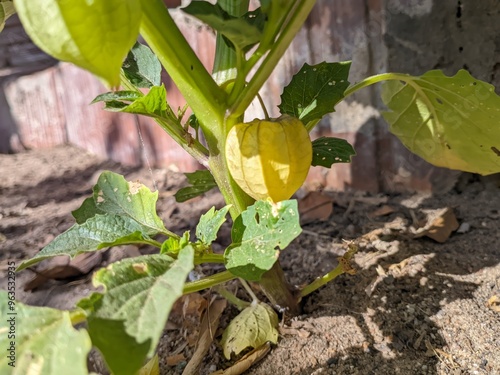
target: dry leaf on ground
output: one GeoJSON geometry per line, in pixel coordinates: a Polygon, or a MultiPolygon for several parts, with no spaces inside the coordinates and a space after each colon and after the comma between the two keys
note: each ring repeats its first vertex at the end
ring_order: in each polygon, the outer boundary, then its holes
{"type": "Polygon", "coordinates": [[[415,231],[415,238],[426,236],[440,243],[443,243],[450,237],[451,233],[459,228],[459,224],[453,211],[450,207],[438,210],[434,210],[428,213],[428,220],[425,226],[415,231]]]}

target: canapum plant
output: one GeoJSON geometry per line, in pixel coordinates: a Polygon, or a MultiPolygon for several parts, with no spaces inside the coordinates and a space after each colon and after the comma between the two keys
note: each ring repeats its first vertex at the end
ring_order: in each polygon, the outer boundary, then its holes
{"type": "MultiPolygon", "coordinates": [[[[124,244],[147,244],[158,248],[157,254],[122,260],[96,272],[92,281],[102,289],[79,302],[73,311],[7,304],[7,295],[0,299],[2,315],[14,310],[20,323],[16,335],[17,357],[14,367],[5,355],[0,358],[1,374],[28,374],[34,365],[40,374],[87,374],[86,358],[92,346],[98,348],[113,375],[135,375],[155,351],[173,303],[184,294],[210,288],[236,278],[258,282],[271,306],[254,299],[225,330],[221,343],[226,357],[269,341],[277,343],[277,310],[297,315],[300,300],[340,274],[353,272],[348,263],[356,248],[351,245],[337,268],[297,291],[288,284],[278,261],[279,255],[301,232],[296,200],[290,199],[304,181],[311,165],[329,168],[335,163],[348,162],[355,152],[345,140],[324,137],[311,141],[309,133],[323,116],[334,111],[335,105],[361,88],[384,81],[382,98],[388,109],[384,114],[392,132],[413,152],[436,165],[487,175],[500,171],[500,100],[491,85],[473,78],[463,69],[451,78],[436,69],[417,77],[396,73],[378,74],[351,85],[348,81],[350,62],[327,62],[303,66],[283,91],[279,107],[282,116],[243,123],[245,111],[259,95],[259,91],[312,10],[315,0],[260,0],[260,8],[249,12],[248,0],[219,0],[217,4],[194,0],[183,11],[199,19],[218,32],[213,73],[207,71],[189,45],[161,0],[15,0],[14,4],[25,29],[36,44],[59,60],[71,62],[96,75],[114,90],[98,96],[93,102],[104,102],[106,110],[151,116],[188,153],[208,169],[187,175],[192,186],[180,190],[175,197],[181,202],[218,186],[227,204],[220,211],[213,208],[200,217],[193,242],[190,233],[174,234],[158,216],[155,207],[158,194],[138,182],[129,182],[115,173],[103,172],[91,194],[73,214],[76,223],[33,257],[19,265],[18,272],[48,257],[78,254],[124,244]],[[183,95],[193,115],[185,122],[186,108],[175,112],[168,104],[166,91],[159,78],[163,66],[183,95]],[[211,250],[228,212],[233,220],[231,244],[222,255],[211,250]],[[227,270],[192,282],[185,282],[190,271],[200,263],[222,263],[227,270]],[[260,326],[258,337],[249,333],[249,320],[260,326]],[[136,42],[140,34],[149,47],[136,42]],[[74,325],[85,322],[85,328],[74,329],[74,325]],[[160,234],[168,238],[161,243],[157,239],[160,234]]],[[[0,26],[12,11],[12,1],[1,1],[0,26]]],[[[5,335],[0,336],[2,347],[10,345],[5,335]]],[[[223,289],[218,289],[232,301],[238,301],[223,289]]],[[[0,323],[0,330],[6,330],[5,320],[0,323]]]]}

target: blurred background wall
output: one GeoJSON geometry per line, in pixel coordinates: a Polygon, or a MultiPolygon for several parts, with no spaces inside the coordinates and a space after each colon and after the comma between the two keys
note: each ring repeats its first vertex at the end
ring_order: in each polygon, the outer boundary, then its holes
{"type": "MultiPolygon", "coordinates": [[[[500,87],[500,2],[496,0],[318,0],[307,22],[261,92],[271,114],[277,116],[282,89],[303,64],[353,60],[349,81],[354,82],[370,75],[390,71],[419,75],[430,69],[441,69],[450,76],[460,69],[468,69],[475,77],[500,87]]],[[[17,18],[13,16],[0,36],[0,153],[18,152],[25,149],[46,148],[69,143],[101,156],[130,165],[142,165],[147,157],[150,163],[158,167],[174,166],[185,173],[200,167],[150,119],[127,114],[104,112],[101,104],[89,105],[93,98],[107,90],[99,81],[86,72],[66,63],[58,63],[34,46],[24,32],[17,18]]],[[[312,136],[330,135],[345,138],[354,145],[357,152],[352,164],[337,164],[331,169],[313,168],[308,179],[309,187],[337,190],[356,189],[373,192],[384,191],[447,191],[455,182],[459,173],[432,166],[410,153],[390,133],[379,111],[383,109],[379,94],[380,87],[372,86],[357,93],[336,107],[336,112],[322,120],[312,136]]],[[[209,71],[214,55],[215,38],[213,32],[179,10],[180,0],[168,0],[167,4],[182,31],[209,71]]],[[[168,76],[164,74],[169,103],[174,109],[184,105],[184,101],[168,76]]],[[[262,117],[260,105],[251,105],[247,118],[262,117]]]]}

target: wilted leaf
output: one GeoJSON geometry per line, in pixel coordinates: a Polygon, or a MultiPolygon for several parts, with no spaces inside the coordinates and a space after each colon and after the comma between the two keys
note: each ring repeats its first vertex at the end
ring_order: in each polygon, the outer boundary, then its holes
{"type": "Polygon", "coordinates": [[[239,359],[231,366],[225,370],[221,370],[214,372],[209,375],[239,375],[243,374],[252,366],[260,361],[270,352],[271,348],[271,342],[266,342],[265,344],[249,352],[239,359]]]}
{"type": "Polygon", "coordinates": [[[213,207],[206,213],[201,216],[198,224],[196,228],[196,235],[199,240],[207,246],[216,240],[218,231],[222,225],[226,220],[226,216],[231,206],[232,205],[227,205],[219,210],[215,210],[215,207],[213,207]]]}
{"type": "Polygon", "coordinates": [[[461,70],[453,77],[445,76],[440,70],[432,70],[419,77],[404,76],[405,83],[398,81],[388,81],[383,85],[382,99],[391,111],[383,114],[390,125],[390,129],[408,149],[434,165],[485,175],[500,172],[500,133],[498,125],[500,121],[500,97],[496,95],[492,85],[475,79],[465,70],[461,70]]]}
{"type": "Polygon", "coordinates": [[[312,142],[313,150],[312,166],[321,166],[329,168],[335,163],[347,163],[351,162],[351,157],[356,155],[354,148],[346,140],[332,137],[320,137],[312,142]]]}
{"type": "Polygon", "coordinates": [[[234,222],[232,230],[232,244],[225,250],[226,267],[232,273],[247,280],[258,281],[265,271],[270,270],[278,258],[279,254],[278,248],[282,250],[301,233],[297,204],[297,200],[287,200],[276,204],[266,201],[258,201],[241,214],[234,222]]]}
{"type": "Polygon", "coordinates": [[[137,42],[132,48],[123,64],[123,70],[128,80],[135,86],[141,88],[150,88],[153,86],[160,86],[161,82],[161,64],[159,60],[149,47],[146,46],[137,42]]]}
{"type": "Polygon", "coordinates": [[[177,202],[183,202],[201,195],[218,186],[209,170],[200,170],[192,173],[185,173],[188,181],[192,186],[190,186],[179,189],[174,196],[177,202]]]}
{"type": "Polygon", "coordinates": [[[299,119],[305,124],[315,120],[319,120],[326,114],[333,112],[335,105],[343,99],[345,91],[349,85],[348,76],[351,62],[329,63],[324,62],[319,64],[311,66],[306,63],[293,77],[289,85],[285,87],[281,97],[281,103],[279,107],[282,114],[286,114],[299,119]]]}
{"type": "Polygon", "coordinates": [[[87,356],[91,348],[91,342],[86,330],[76,330],[72,325],[69,312],[45,307],[34,307],[25,305],[17,301],[13,305],[6,291],[0,291],[0,311],[2,318],[0,322],[0,346],[4,352],[0,358],[0,373],[4,375],[31,374],[57,375],[62,374],[87,375],[87,356]],[[14,327],[15,338],[8,338],[11,327],[14,327]],[[13,349],[10,349],[14,341],[13,349]]]}
{"type": "Polygon", "coordinates": [[[226,359],[230,359],[232,354],[238,355],[245,349],[249,347],[254,348],[260,347],[267,342],[277,343],[278,337],[278,317],[275,311],[269,305],[258,302],[254,302],[231,321],[224,332],[222,337],[221,344],[226,359]]]}
{"type": "Polygon", "coordinates": [[[32,40],[43,50],[57,59],[70,62],[104,79],[110,87],[117,87],[120,82],[120,71],[123,61],[138,37],[142,13],[140,0],[108,0],[104,1],[56,0],[33,1],[29,0],[16,0],[16,8],[24,28],[32,40]]]}

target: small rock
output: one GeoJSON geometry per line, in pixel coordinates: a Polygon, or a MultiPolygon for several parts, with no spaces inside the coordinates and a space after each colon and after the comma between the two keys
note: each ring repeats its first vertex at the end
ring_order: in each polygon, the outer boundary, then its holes
{"type": "Polygon", "coordinates": [[[469,223],[465,222],[464,222],[462,223],[461,223],[457,231],[457,233],[461,233],[461,234],[469,232],[471,228],[471,225],[469,223]]]}

